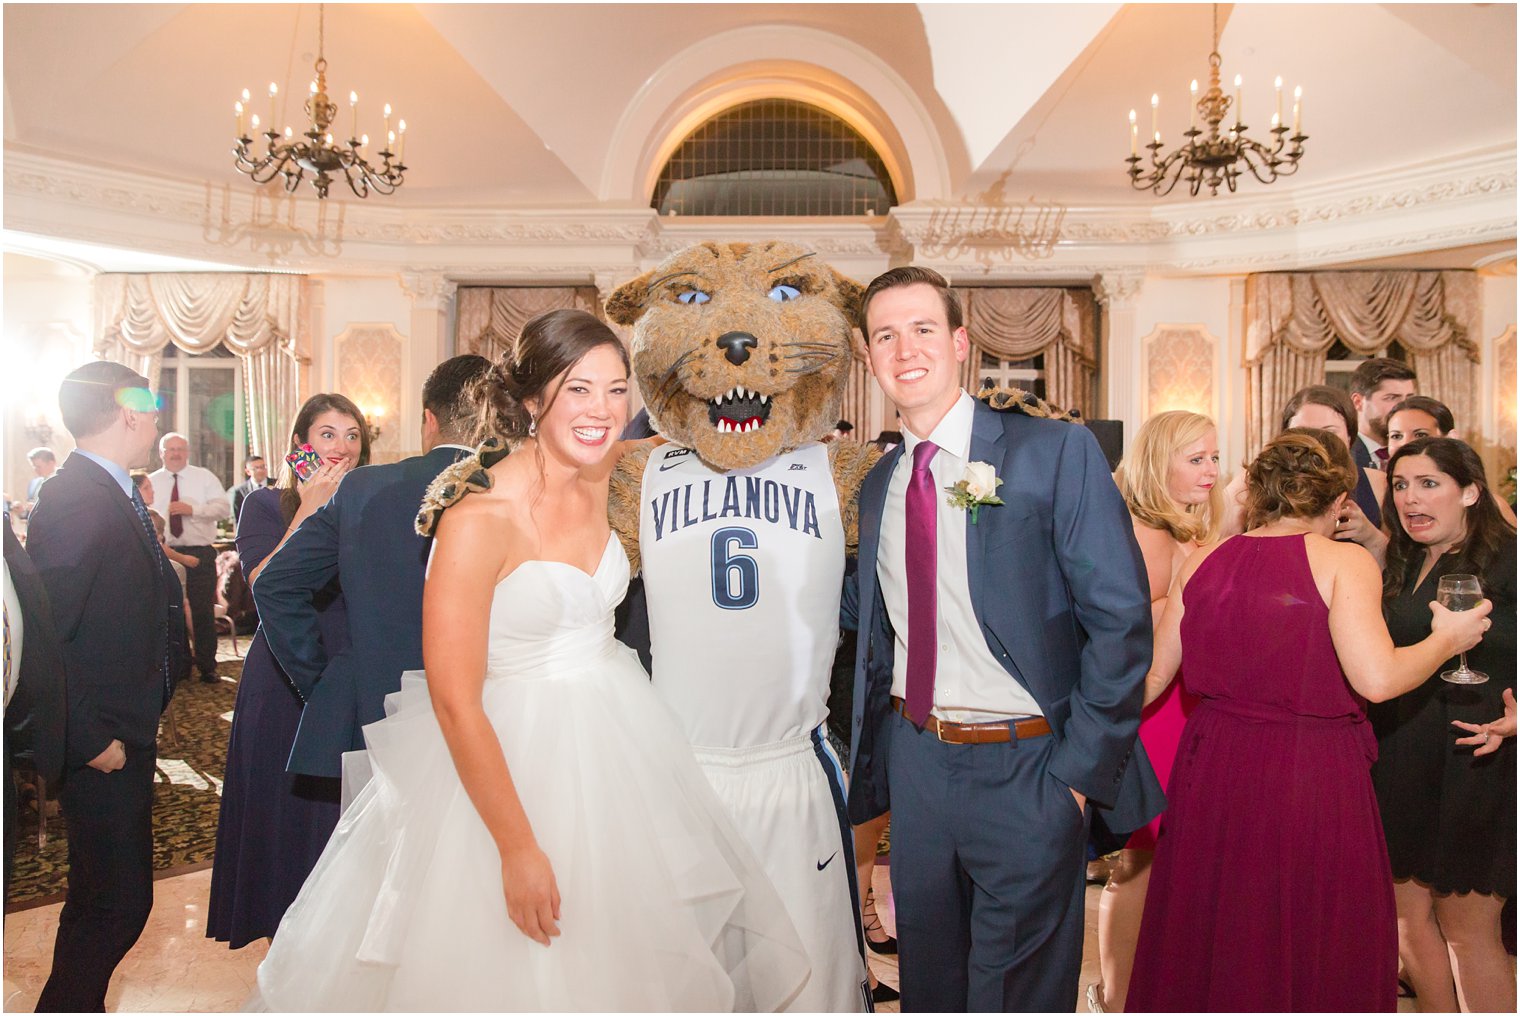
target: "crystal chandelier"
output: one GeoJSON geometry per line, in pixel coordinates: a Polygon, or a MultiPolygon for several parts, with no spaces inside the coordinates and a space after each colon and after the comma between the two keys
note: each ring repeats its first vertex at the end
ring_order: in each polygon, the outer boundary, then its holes
{"type": "Polygon", "coordinates": [[[1220,87],[1218,4],[1213,7],[1213,50],[1209,56],[1210,86],[1200,99],[1197,80],[1192,81],[1190,122],[1185,144],[1163,157],[1161,136],[1157,123],[1159,94],[1151,96],[1151,140],[1145,147],[1150,153],[1148,168],[1142,169],[1135,109],[1129,112],[1130,141],[1129,174],[1135,190],[1152,190],[1158,196],[1168,195],[1180,180],[1187,180],[1191,196],[1197,196],[1205,184],[1216,195],[1221,183],[1234,193],[1238,179],[1247,171],[1263,184],[1296,173],[1307,136],[1301,132],[1302,87],[1294,88],[1291,136],[1282,116],[1283,84],[1281,76],[1275,79],[1276,109],[1271,119],[1271,141],[1264,144],[1246,136],[1247,126],[1241,119],[1241,75],[1234,76],[1234,123],[1220,132],[1233,104],[1220,87]],[[1201,115],[1207,130],[1200,130],[1196,122],[1201,115]]]}
{"type": "Polygon", "coordinates": [[[399,120],[394,131],[391,125],[392,107],[384,105],[383,147],[377,156],[382,160],[377,166],[364,157],[370,136],[358,134],[358,95],[352,91],[349,96],[351,132],[347,142],[337,142],[331,129],[338,107],[328,98],[325,74],[325,5],[319,5],[319,48],[314,67],[316,76],[310,85],[310,96],[303,106],[310,126],[298,141],[288,125],[281,134],[273,126],[278,84],[269,85],[269,119],[262,134],[268,144],[262,155],[253,151],[254,139],[260,132],[260,116],[251,113],[249,91],[245,88],[234,108],[237,121],[237,142],[234,149],[236,168],[261,184],[282,175],[286,192],[294,192],[308,171],[319,198],[326,199],[332,180],[340,173],[356,196],[366,199],[372,191],[391,195],[404,181],[406,120],[399,120]]]}

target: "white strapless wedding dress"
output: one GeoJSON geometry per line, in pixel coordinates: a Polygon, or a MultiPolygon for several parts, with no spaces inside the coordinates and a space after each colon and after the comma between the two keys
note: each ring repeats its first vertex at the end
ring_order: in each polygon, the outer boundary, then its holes
{"type": "Polygon", "coordinates": [[[275,1010],[710,1011],[778,1009],[808,978],[807,959],[779,898],[724,812],[633,652],[613,639],[613,610],[626,591],[629,564],[617,540],[610,537],[595,575],[561,562],[527,561],[498,585],[492,603],[484,703],[540,847],[550,859],[562,900],[561,934],[547,949],[524,936],[507,918],[498,851],[458,779],[420,672],[410,672],[386,702],[387,718],[364,728],[372,777],[349,806],[312,874],[285,916],[258,973],[258,990],[249,1007],[275,1010]]]}

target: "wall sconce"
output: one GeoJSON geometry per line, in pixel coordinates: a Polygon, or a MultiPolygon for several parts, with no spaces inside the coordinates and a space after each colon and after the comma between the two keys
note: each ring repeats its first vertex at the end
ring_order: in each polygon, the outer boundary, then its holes
{"type": "Polygon", "coordinates": [[[374,406],[363,409],[365,416],[371,445],[377,444],[381,440],[382,430],[382,423],[387,410],[382,406],[374,406]]]}

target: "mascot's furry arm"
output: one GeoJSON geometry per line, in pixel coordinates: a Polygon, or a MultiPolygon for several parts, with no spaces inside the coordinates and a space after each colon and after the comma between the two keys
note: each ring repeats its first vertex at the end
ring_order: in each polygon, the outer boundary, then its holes
{"type": "Polygon", "coordinates": [[[835,441],[829,445],[829,457],[841,510],[847,556],[858,553],[859,535],[859,493],[863,480],[882,455],[877,446],[849,441],[835,441]]]}
{"type": "Polygon", "coordinates": [[[640,503],[644,470],[655,445],[649,442],[639,442],[619,459],[611,478],[609,497],[609,523],[622,544],[629,561],[631,574],[638,574],[641,563],[639,544],[640,528],[640,503]]]}

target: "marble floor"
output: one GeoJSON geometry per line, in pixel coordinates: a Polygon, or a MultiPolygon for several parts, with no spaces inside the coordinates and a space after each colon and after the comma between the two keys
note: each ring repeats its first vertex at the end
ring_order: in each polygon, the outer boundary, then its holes
{"type": "MultiPolygon", "coordinates": [[[[268,946],[262,942],[234,952],[204,937],[205,908],[211,877],[210,868],[157,881],[154,910],[142,939],[118,969],[107,997],[108,1010],[124,1012],[232,1012],[240,1009],[252,990],[255,970],[268,946]]],[[[10,914],[4,917],[3,972],[4,1012],[31,1012],[48,972],[60,903],[10,914]]],[[[1096,921],[1099,886],[1088,887],[1082,985],[1097,979],[1096,921]]],[[[888,867],[877,866],[873,880],[879,915],[888,933],[896,933],[888,867]]],[[[899,984],[896,957],[870,954],[870,964],[879,979],[895,987],[899,984]]],[[[1415,1011],[1412,1000],[1400,999],[1400,1011],[1415,1011]]],[[[1087,1011],[1084,1000],[1077,998],[1072,1011],[1087,1011]]],[[[879,1012],[898,1012],[897,1003],[879,1007],[879,1012]]]]}

